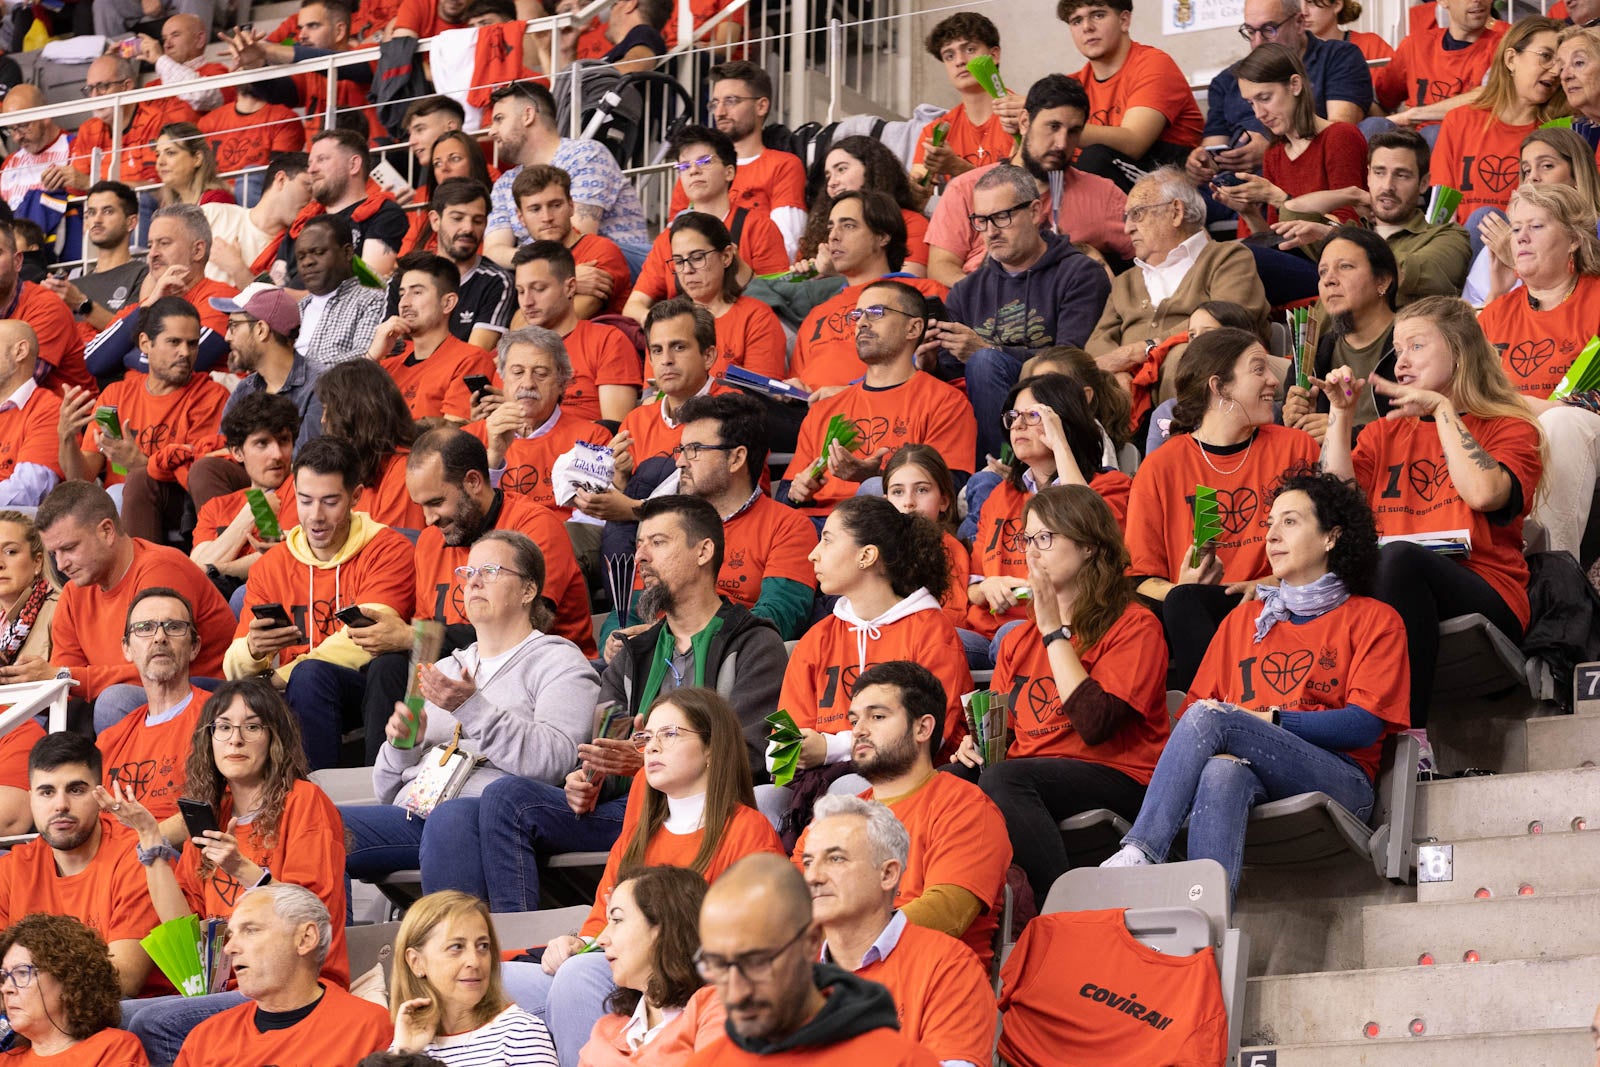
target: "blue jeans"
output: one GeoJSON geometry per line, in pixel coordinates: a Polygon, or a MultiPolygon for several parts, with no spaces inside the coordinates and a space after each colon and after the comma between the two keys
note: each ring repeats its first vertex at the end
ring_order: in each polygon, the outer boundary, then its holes
{"type": "Polygon", "coordinates": [[[501,972],[506,993],[523,1009],[538,1016],[545,1022],[557,1049],[561,1067],[577,1067],[579,1051],[588,1040],[595,1024],[606,1013],[605,1000],[615,988],[610,966],[603,953],[595,952],[568,957],[553,976],[546,974],[539,963],[511,962],[502,965],[501,972]]]}
{"type": "Polygon", "coordinates": [[[1269,304],[1275,307],[1318,296],[1317,264],[1298,251],[1287,251],[1245,242],[1255,259],[1258,273],[1262,281],[1269,304]]]}
{"type": "MultiPolygon", "coordinates": [[[[982,471],[986,456],[998,456],[1009,437],[1000,423],[1007,395],[1019,379],[1023,361],[1003,350],[994,348],[982,348],[975,352],[965,363],[966,389],[977,421],[977,453],[973,470],[982,471]]],[[[946,457],[949,466],[953,468],[964,466],[963,456],[946,457]]]]}
{"type": "MultiPolygon", "coordinates": [[[[486,894],[479,857],[480,798],[460,797],[441,804],[424,820],[393,804],[340,806],[347,839],[346,890],[348,899],[351,878],[372,882],[399,871],[421,869],[424,894],[453,888],[482,899],[486,894]]],[[[347,916],[354,913],[347,906],[347,916]]]]}
{"type": "Polygon", "coordinates": [[[345,713],[348,708],[359,722],[365,688],[365,678],[359,671],[323,661],[308,659],[295,665],[283,696],[299,722],[305,752],[311,770],[338,766],[345,713]]]}
{"type": "Polygon", "coordinates": [[[191,1031],[201,1023],[225,1010],[246,1003],[246,997],[235,991],[192,997],[173,995],[147,999],[123,1000],[121,1026],[139,1038],[151,1063],[159,1065],[174,1063],[184,1041],[191,1031]]]}
{"type": "Polygon", "coordinates": [[[142,686],[130,683],[118,683],[106,687],[95,699],[93,709],[93,720],[96,736],[109,729],[135,710],[149,701],[142,686]]]}
{"type": "Polygon", "coordinates": [[[1363,821],[1370,817],[1374,801],[1373,787],[1365,772],[1346,756],[1323,749],[1238,708],[1196,702],[1192,704],[1174,728],[1158,762],[1137,819],[1122,844],[1136,846],[1154,862],[1163,862],[1185,817],[1189,817],[1188,858],[1213,858],[1228,874],[1230,895],[1236,891],[1241,871],[1245,832],[1251,808],[1260,803],[1314,791],[1323,792],[1363,821]]]}
{"type": "Polygon", "coordinates": [[[1007,633],[1025,620],[1013,619],[1002,625],[991,638],[985,638],[978,632],[958,627],[957,632],[963,647],[970,670],[993,670],[997,663],[1000,645],[1007,633]]]}
{"type": "Polygon", "coordinates": [[[964,541],[971,542],[976,538],[979,519],[983,505],[992,491],[1002,483],[1002,479],[999,475],[980,467],[967,482],[960,492],[966,501],[967,513],[957,532],[957,536],[964,541]]]}
{"type": "Polygon", "coordinates": [[[562,787],[509,775],[490,783],[479,800],[479,848],[451,850],[457,882],[477,881],[493,912],[533,911],[540,907],[539,857],[563,853],[610,850],[620,834],[626,795],[604,803],[585,816],[576,816],[568,805],[562,787]],[[494,856],[493,863],[484,863],[484,856],[494,856]]]}

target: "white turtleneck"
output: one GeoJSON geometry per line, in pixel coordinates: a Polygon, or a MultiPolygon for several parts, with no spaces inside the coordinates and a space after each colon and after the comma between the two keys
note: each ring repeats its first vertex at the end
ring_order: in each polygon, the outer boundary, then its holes
{"type": "Polygon", "coordinates": [[[669,833],[681,836],[691,834],[701,829],[704,819],[705,795],[704,792],[680,798],[667,797],[668,813],[662,828],[669,833]]]}

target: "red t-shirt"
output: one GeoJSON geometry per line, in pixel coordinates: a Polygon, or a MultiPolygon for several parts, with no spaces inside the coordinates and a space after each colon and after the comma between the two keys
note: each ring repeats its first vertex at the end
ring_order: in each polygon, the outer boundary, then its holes
{"type": "Polygon", "coordinates": [[[1492,21],[1476,40],[1465,48],[1453,50],[1444,47],[1445,30],[1434,21],[1419,33],[1409,34],[1403,39],[1387,65],[1372,69],[1374,93],[1379,104],[1385,111],[1393,111],[1402,105],[1421,106],[1440,102],[1478,88],[1500,51],[1500,44],[1508,28],[1506,22],[1492,21]]]}
{"type": "Polygon", "coordinates": [[[1491,301],[1480,313],[1477,322],[1502,356],[1502,363],[1513,386],[1524,395],[1547,399],[1593,335],[1600,331],[1600,277],[1579,273],[1573,294],[1555,308],[1538,311],[1529,305],[1526,290],[1513,290],[1491,301]]]}
{"type": "Polygon", "coordinates": [[[59,296],[37,284],[19,281],[20,290],[17,304],[11,316],[27,323],[33,328],[39,343],[39,360],[52,368],[41,381],[51,391],[59,394],[66,384],[94,392],[98,390],[97,383],[86,367],[84,342],[72,312],[59,296]]]}
{"type": "Polygon", "coordinates": [[[96,745],[102,755],[104,783],[109,790],[112,782],[119,782],[160,821],[177,813],[177,798],[185,793],[186,763],[203,706],[210,696],[209,692],[192,686],[188,705],[182,712],[155,726],[145,725],[149,704],[142,705],[96,737],[96,745]]]}
{"type": "MultiPolygon", "coordinates": [[[[781,233],[765,211],[736,204],[722,220],[731,235],[739,212],[745,212],[743,224],[736,241],[740,257],[757,276],[785,271],[790,264],[781,233]]],[[[652,301],[660,301],[679,292],[671,264],[670,229],[663,229],[652,244],[633,288],[649,296],[652,301]]]]}
{"type": "Polygon", "coordinates": [[[595,266],[610,275],[613,284],[609,301],[602,310],[601,314],[622,314],[632,287],[632,272],[619,247],[609,239],[595,234],[583,234],[570,249],[576,263],[595,266]]]}
{"type": "Polygon", "coordinates": [[[136,106],[130,124],[121,137],[122,150],[120,168],[110,156],[112,148],[112,131],[106,122],[96,117],[87,118],[79,128],[72,144],[71,166],[95,180],[112,177],[131,185],[151,184],[160,181],[155,169],[155,143],[162,128],[169,124],[196,121],[198,116],[192,107],[175,96],[162,99],[142,101],[136,106]],[[91,163],[95,148],[102,153],[99,173],[92,170],[91,163]]]}
{"type": "Polygon", "coordinates": [[[1157,141],[1187,147],[1197,146],[1201,139],[1203,120],[1187,78],[1168,54],[1162,50],[1134,41],[1123,66],[1109,78],[1102,81],[1095,77],[1092,64],[1087,64],[1073,77],[1083,85],[1089,97],[1091,125],[1120,126],[1130,109],[1143,107],[1161,112],[1167,123],[1157,141]]]}
{"type": "Polygon", "coordinates": [[[939,1067],[940,1061],[927,1049],[892,1029],[883,1026],[824,1046],[809,1046],[788,1050],[758,1054],[745,1051],[725,1037],[694,1054],[682,1067],[861,1067],[864,1063],[877,1067],[939,1067]]]}
{"type": "MultiPolygon", "coordinates": [[[[807,209],[805,194],[806,178],[804,165],[799,158],[791,153],[773,149],[764,149],[758,156],[739,160],[734,180],[730,187],[730,196],[735,206],[754,208],[770,214],[774,209],[788,207],[803,211],[807,209]]],[[[690,205],[680,184],[675,183],[668,214],[675,216],[690,205]]]]}
{"type": "Polygon", "coordinates": [[[949,585],[940,602],[941,609],[957,628],[966,626],[966,615],[969,605],[966,593],[972,571],[969,552],[966,546],[949,531],[942,533],[949,574],[949,585]]]}
{"type": "MultiPolygon", "coordinates": [[[[202,372],[195,372],[183,388],[160,396],[151,395],[147,386],[149,375],[129,370],[123,379],[108,386],[99,398],[100,405],[115,407],[125,434],[133,435],[141,453],[148,457],[166,445],[208,443],[219,431],[221,415],[229,397],[228,391],[202,372]]],[[[80,447],[85,454],[97,454],[102,431],[98,421],[91,421],[83,433],[80,447]]],[[[121,484],[126,477],[113,471],[108,460],[104,473],[106,486],[121,484]]]]}
{"type": "Polygon", "coordinates": [[[412,343],[408,341],[400,353],[380,360],[379,365],[389,373],[399,387],[414,418],[420,419],[444,415],[466,420],[471,412],[471,397],[464,380],[469,375],[492,376],[495,369],[494,358],[485,350],[448,334],[430,356],[415,361],[412,343]]]}
{"type": "Polygon", "coordinates": [[[416,33],[419,38],[431,38],[446,30],[462,28],[464,24],[446,21],[440,14],[438,8],[438,0],[401,0],[394,18],[395,29],[408,29],[416,33]]]}
{"type": "MultiPolygon", "coordinates": [[[[359,503],[360,510],[364,511],[375,521],[394,529],[421,530],[427,525],[423,511],[411,498],[405,482],[406,463],[409,449],[402,449],[382,461],[379,468],[376,485],[364,487],[359,503]]],[[[298,525],[297,512],[293,524],[298,525]]]]}
{"type": "Polygon", "coordinates": [[[905,262],[926,267],[928,260],[928,247],[926,238],[929,222],[926,215],[903,207],[901,213],[907,232],[907,254],[905,262]]]}
{"type": "Polygon", "coordinates": [[[277,154],[303,151],[306,143],[304,120],[288,107],[278,104],[267,104],[248,114],[241,113],[235,102],[225,104],[200,117],[196,125],[208,136],[217,158],[218,169],[225,172],[268,165],[277,154]]]}
{"type": "Polygon", "coordinates": [[[112,1028],[97,1032],[60,1053],[47,1056],[36,1053],[31,1047],[11,1050],[4,1056],[8,1067],[148,1067],[149,1062],[140,1040],[128,1031],[112,1028]]]}
{"type": "MultiPolygon", "coordinates": [[[[1266,151],[1262,169],[1264,177],[1293,197],[1316,191],[1352,187],[1366,188],[1366,140],[1359,128],[1349,123],[1333,122],[1314,137],[1298,157],[1291,159],[1283,142],[1274,142],[1266,151]]],[[[1342,222],[1356,222],[1354,208],[1343,208],[1331,213],[1342,222]]],[[[1277,209],[1272,207],[1267,213],[1268,222],[1277,222],[1277,209]]]]}
{"type": "Polygon", "coordinates": [[[59,397],[47,389],[36,386],[20,408],[8,404],[0,409],[0,480],[10,478],[19,464],[31,464],[46,467],[61,477],[56,429],[61,403],[59,397]]]}
{"type": "Polygon", "coordinates": [[[961,159],[974,166],[984,166],[1009,159],[1015,147],[1015,137],[1004,130],[997,112],[981,125],[974,124],[966,113],[964,104],[959,104],[943,116],[926,124],[918,136],[917,144],[912,161],[913,165],[922,163],[925,156],[925,145],[931,140],[935,127],[940,123],[949,123],[949,129],[943,145],[961,159]]]}
{"type": "MultiPolygon", "coordinates": [[[[713,378],[724,376],[729,365],[736,365],[756,373],[781,380],[787,376],[787,341],[781,322],[769,306],[748,296],[740,295],[727,310],[715,319],[717,356],[710,372],[713,378]]],[[[645,377],[651,379],[655,374],[648,353],[645,359],[645,377]]]]}
{"type": "MultiPolygon", "coordinates": [[[[861,293],[874,282],[848,285],[837,294],[815,307],[807,314],[797,332],[790,373],[814,390],[831,385],[844,385],[862,378],[866,370],[857,353],[854,327],[846,316],[855,308],[861,293]]],[[[942,300],[948,296],[948,287],[930,279],[908,276],[895,279],[910,285],[926,296],[936,296],[942,300]]]]}
{"type": "Polygon", "coordinates": [[[1523,139],[1537,127],[1537,123],[1509,126],[1484,109],[1469,105],[1450,110],[1441,123],[1430,163],[1430,184],[1454,187],[1463,194],[1455,219],[1464,224],[1469,215],[1480,207],[1491,206],[1505,209],[1520,180],[1520,152],[1523,139]]]}
{"type": "Polygon", "coordinates": [[[858,969],[855,975],[889,988],[895,1002],[901,1033],[933,1053],[941,1062],[955,1060],[976,1064],[989,1063],[995,1035],[996,1004],[988,973],[968,946],[944,933],[907,923],[890,954],[858,969]]]}
{"type": "Polygon", "coordinates": [[[1352,456],[1355,480],[1365,488],[1374,512],[1380,537],[1464,529],[1471,534],[1471,552],[1462,564],[1488,582],[1525,627],[1530,617],[1527,562],[1523,554],[1523,525],[1542,475],[1539,428],[1535,422],[1514,417],[1484,418],[1467,414],[1461,419],[1485,451],[1511,474],[1520,488],[1520,506],[1515,514],[1480,512],[1466,505],[1451,479],[1434,422],[1411,418],[1375,420],[1358,437],[1352,456]]]}

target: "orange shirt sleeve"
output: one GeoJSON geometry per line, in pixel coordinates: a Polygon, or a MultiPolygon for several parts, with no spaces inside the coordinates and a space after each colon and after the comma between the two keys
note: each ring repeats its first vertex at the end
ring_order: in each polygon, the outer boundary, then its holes
{"type": "Polygon", "coordinates": [[[28,759],[34,743],[44,736],[44,729],[31,719],[16,727],[0,739],[0,787],[10,787],[26,792],[29,788],[28,759]]]}
{"type": "Polygon", "coordinates": [[[787,376],[787,340],[780,321],[768,306],[750,297],[741,296],[727,313],[716,320],[719,349],[719,375],[730,362],[750,371],[781,380],[787,376]]]}
{"type": "Polygon", "coordinates": [[[665,299],[673,293],[673,275],[670,264],[670,230],[663,230],[652,243],[632,288],[634,292],[645,294],[654,302],[665,299]]]}
{"type": "Polygon", "coordinates": [[[355,603],[390,606],[403,620],[411,620],[415,608],[416,572],[414,547],[404,536],[391,529],[383,531],[362,549],[363,564],[360,583],[351,595],[355,603]]]}
{"type": "Polygon", "coordinates": [[[784,272],[790,264],[781,233],[766,212],[752,210],[746,217],[738,242],[740,256],[752,269],[757,276],[784,272]]]}
{"type": "Polygon", "coordinates": [[[643,384],[642,367],[637,351],[620,330],[607,326],[597,334],[598,343],[594,369],[596,386],[621,385],[641,388],[643,384]]]}
{"type": "Polygon", "coordinates": [[[831,714],[837,699],[838,678],[834,677],[827,690],[818,689],[827,681],[823,676],[824,636],[835,627],[834,617],[830,616],[815,625],[803,636],[790,654],[779,696],[778,708],[788,712],[798,727],[826,732],[841,730],[842,715],[831,714]],[[825,691],[831,696],[826,709],[818,709],[825,691]],[[828,712],[825,726],[819,722],[824,711],[828,712]]]}
{"type": "Polygon", "coordinates": [[[611,241],[597,235],[584,235],[572,249],[578,263],[592,265],[606,272],[612,278],[612,289],[610,298],[602,313],[609,314],[621,314],[633,286],[633,275],[619,248],[611,241]]]}
{"type": "Polygon", "coordinates": [[[944,532],[943,539],[949,574],[949,587],[941,601],[941,609],[954,626],[959,628],[965,625],[968,603],[966,593],[972,571],[968,550],[952,533],[944,532]]]}
{"type": "MultiPolygon", "coordinates": [[[[490,376],[495,367],[494,357],[487,351],[464,341],[451,346],[452,353],[450,381],[445,390],[442,405],[442,414],[463,420],[470,419],[472,399],[465,382],[466,377],[472,375],[490,376]]],[[[449,341],[457,340],[452,336],[449,341]]]]}

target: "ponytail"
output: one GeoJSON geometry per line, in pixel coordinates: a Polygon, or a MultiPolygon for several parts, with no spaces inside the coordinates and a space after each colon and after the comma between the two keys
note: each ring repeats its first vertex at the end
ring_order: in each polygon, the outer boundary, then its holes
{"type": "Polygon", "coordinates": [[[934,523],[919,515],[902,513],[885,498],[877,496],[853,496],[839,503],[834,509],[856,544],[878,548],[892,592],[903,599],[921,588],[927,590],[935,599],[942,600],[949,586],[949,574],[942,533],[934,523]]]}

